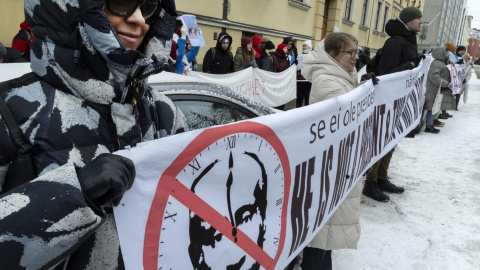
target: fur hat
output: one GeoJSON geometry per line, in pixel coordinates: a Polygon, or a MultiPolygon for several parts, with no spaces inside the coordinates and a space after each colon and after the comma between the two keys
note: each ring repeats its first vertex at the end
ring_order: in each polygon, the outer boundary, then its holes
{"type": "Polygon", "coordinates": [[[407,7],[402,10],[399,16],[400,20],[406,24],[411,21],[420,17],[422,17],[422,13],[418,8],[411,6],[409,7],[407,7]]]}
{"type": "Polygon", "coordinates": [[[306,45],[310,48],[308,49],[312,49],[312,41],[311,40],[307,40],[301,45],[304,46],[302,45],[306,45]]]}
{"type": "Polygon", "coordinates": [[[271,50],[275,49],[275,47],[274,43],[270,40],[269,40],[265,42],[265,49],[267,50],[271,50]]]}
{"type": "Polygon", "coordinates": [[[3,44],[1,42],[0,45],[0,59],[5,59],[6,57],[7,51],[3,44]]]}
{"type": "Polygon", "coordinates": [[[453,53],[455,53],[457,49],[457,48],[454,44],[450,43],[445,43],[444,46],[446,46],[448,51],[449,51],[453,53]]]}
{"type": "Polygon", "coordinates": [[[242,37],[241,40],[241,46],[242,48],[246,48],[246,46],[250,43],[252,43],[252,39],[248,37],[242,37]]]}
{"type": "Polygon", "coordinates": [[[264,42],[267,43],[269,41],[271,41],[271,38],[267,36],[264,36],[262,37],[264,42]]]}

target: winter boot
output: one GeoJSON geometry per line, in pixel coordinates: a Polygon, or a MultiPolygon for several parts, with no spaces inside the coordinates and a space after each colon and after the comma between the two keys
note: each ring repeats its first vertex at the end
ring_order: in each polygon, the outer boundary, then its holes
{"type": "Polygon", "coordinates": [[[439,115],[441,115],[446,116],[444,117],[450,118],[454,116],[448,113],[443,113],[439,115]]]}
{"type": "Polygon", "coordinates": [[[392,183],[387,179],[377,179],[377,182],[378,186],[382,191],[387,192],[400,194],[404,192],[404,188],[402,187],[397,186],[392,183]]]}
{"type": "Polygon", "coordinates": [[[438,120],[439,119],[445,120],[449,118],[448,117],[443,115],[444,114],[439,114],[438,116],[438,120]]]}
{"type": "Polygon", "coordinates": [[[425,129],[425,132],[432,133],[436,134],[440,132],[440,130],[435,128],[433,125],[427,125],[425,129]]]}
{"type": "Polygon", "coordinates": [[[436,127],[444,127],[445,123],[440,121],[437,119],[436,118],[433,122],[433,126],[436,127]]]}
{"type": "Polygon", "coordinates": [[[365,181],[365,184],[362,193],[366,196],[371,198],[377,201],[384,202],[388,202],[390,198],[389,197],[389,196],[383,193],[380,189],[377,182],[371,181],[365,181]]]}

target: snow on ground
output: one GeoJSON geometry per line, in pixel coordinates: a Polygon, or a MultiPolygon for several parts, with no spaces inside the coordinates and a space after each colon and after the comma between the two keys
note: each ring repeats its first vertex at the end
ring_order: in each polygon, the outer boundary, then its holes
{"type": "Polygon", "coordinates": [[[405,187],[405,194],[389,194],[391,201],[387,203],[380,203],[363,196],[360,213],[362,233],[357,250],[343,250],[333,251],[333,270],[380,269],[398,270],[413,269],[454,269],[459,270],[480,269],[480,120],[480,81],[473,72],[470,82],[469,96],[466,105],[461,100],[458,111],[447,111],[455,117],[442,121],[446,123],[439,134],[433,134],[422,132],[412,139],[406,137],[396,147],[389,170],[390,181],[405,187]]]}

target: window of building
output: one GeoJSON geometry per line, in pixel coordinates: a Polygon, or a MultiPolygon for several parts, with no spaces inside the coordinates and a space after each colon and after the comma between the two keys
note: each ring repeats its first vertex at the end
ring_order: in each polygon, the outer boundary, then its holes
{"type": "Polygon", "coordinates": [[[345,20],[349,20],[352,21],[353,9],[353,0],[346,0],[346,5],[344,17],[345,20]]]}
{"type": "Polygon", "coordinates": [[[377,31],[378,31],[381,23],[381,14],[383,3],[384,2],[379,1],[377,5],[376,19],[375,24],[375,28],[373,28],[377,31]]]}
{"type": "Polygon", "coordinates": [[[368,22],[367,20],[368,12],[369,0],[364,0],[362,7],[362,8],[361,25],[366,26],[368,22]]]}
{"type": "Polygon", "coordinates": [[[389,10],[390,12],[390,6],[386,5],[385,6],[385,11],[383,21],[382,32],[385,32],[385,26],[388,20],[389,10]]]}

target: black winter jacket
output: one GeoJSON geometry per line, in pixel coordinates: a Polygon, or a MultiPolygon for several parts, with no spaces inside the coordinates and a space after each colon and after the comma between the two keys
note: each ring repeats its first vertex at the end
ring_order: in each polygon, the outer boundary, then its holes
{"type": "MultiPolygon", "coordinates": [[[[139,50],[125,50],[104,12],[105,1],[82,0],[61,5],[55,0],[25,0],[25,16],[36,37],[32,42],[31,68],[34,72],[0,85],[0,95],[4,99],[27,140],[33,147],[33,160],[39,177],[7,192],[0,191],[0,260],[2,269],[124,269],[115,222],[111,209],[94,209],[90,207],[82,193],[76,171],[100,155],[128,147],[134,147],[137,143],[184,131],[186,121],[182,114],[165,95],[151,91],[145,82],[148,75],[159,72],[168,60],[176,14],[174,0],[163,0],[160,8],[163,15],[151,24],[143,45],[139,50]],[[73,56],[76,49],[80,51],[80,57],[75,65],[73,56]]],[[[4,185],[6,171],[17,154],[3,120],[0,119],[0,189],[4,185]]]]}
{"type": "Polygon", "coordinates": [[[397,19],[393,20],[389,20],[385,27],[386,32],[390,37],[385,43],[382,49],[382,52],[378,67],[379,75],[389,74],[401,71],[413,69],[411,62],[415,62],[418,54],[417,50],[416,33],[408,30],[404,24],[397,19]]]}
{"type": "Polygon", "coordinates": [[[233,55],[230,49],[232,44],[232,40],[231,36],[224,32],[222,32],[218,37],[216,47],[208,50],[204,57],[203,62],[203,67],[202,69],[204,73],[219,74],[226,74],[234,72],[234,62],[233,55]],[[227,50],[223,50],[221,45],[221,41],[225,38],[229,38],[230,42],[227,50]],[[212,51],[215,50],[215,53],[212,51]]]}
{"type": "Polygon", "coordinates": [[[21,53],[17,50],[13,48],[8,48],[8,47],[6,48],[7,52],[6,56],[4,60],[4,63],[16,63],[27,62],[29,61],[24,58],[23,58],[21,53]]]}

